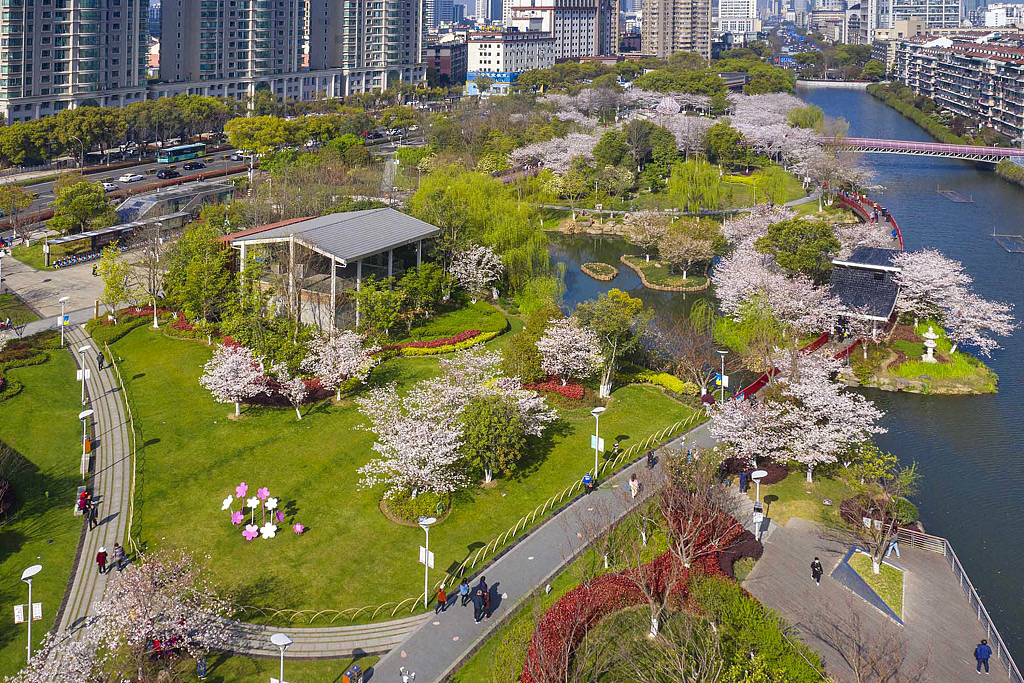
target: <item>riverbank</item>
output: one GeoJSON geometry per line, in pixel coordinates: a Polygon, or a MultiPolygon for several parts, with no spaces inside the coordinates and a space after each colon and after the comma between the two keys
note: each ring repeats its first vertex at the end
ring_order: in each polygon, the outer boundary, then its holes
{"type": "Polygon", "coordinates": [[[1016,164],[1009,160],[1004,160],[999,162],[996,168],[996,174],[1005,180],[1020,186],[1024,187],[1024,167],[1016,164]]]}
{"type": "Polygon", "coordinates": [[[940,108],[934,100],[915,94],[911,88],[895,82],[872,84],[865,88],[866,92],[912,121],[922,128],[937,140],[947,144],[963,144],[989,146],[1009,146],[1008,139],[988,128],[981,128],[976,135],[960,135],[948,124],[948,120],[956,122],[964,129],[973,129],[974,124],[970,121],[940,108]]]}

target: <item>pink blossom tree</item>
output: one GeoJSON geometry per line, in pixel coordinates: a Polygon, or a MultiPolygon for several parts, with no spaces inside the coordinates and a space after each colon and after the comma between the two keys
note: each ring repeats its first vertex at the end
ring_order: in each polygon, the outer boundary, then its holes
{"type": "Polygon", "coordinates": [[[67,681],[90,681],[95,680],[98,654],[94,645],[83,638],[75,638],[68,634],[50,632],[45,637],[39,649],[33,652],[33,658],[21,671],[11,678],[4,678],[11,683],[63,683],[67,681]]]}
{"type": "Polygon", "coordinates": [[[336,391],[336,399],[341,400],[341,388],[344,382],[350,379],[365,380],[376,363],[372,354],[375,349],[366,347],[364,336],[350,330],[345,330],[333,335],[319,334],[309,341],[307,347],[308,354],[302,363],[302,369],[320,378],[322,386],[336,391]]]}
{"type": "Polygon", "coordinates": [[[775,402],[741,400],[728,400],[715,406],[709,426],[710,434],[733,455],[744,460],[753,466],[758,458],[783,459],[784,447],[776,423],[784,408],[775,402]]]}
{"type": "Polygon", "coordinates": [[[982,354],[988,357],[993,350],[1000,348],[993,335],[1007,337],[1018,326],[1012,314],[1012,306],[1003,303],[984,299],[970,292],[962,291],[949,307],[946,317],[946,334],[953,343],[950,353],[955,353],[960,344],[967,344],[977,347],[982,354]]]}
{"type": "Polygon", "coordinates": [[[914,252],[900,252],[893,257],[892,265],[900,270],[893,276],[900,289],[896,305],[899,314],[911,314],[916,320],[933,316],[940,317],[963,299],[963,293],[968,291],[973,281],[964,270],[961,262],[951,259],[934,249],[925,249],[914,252]]]}
{"type": "Polygon", "coordinates": [[[210,391],[216,401],[223,403],[234,403],[236,416],[240,415],[240,402],[266,392],[267,388],[262,359],[256,356],[251,349],[243,346],[234,346],[222,345],[217,347],[212,357],[204,366],[204,371],[199,381],[201,386],[210,391]]]}
{"type": "Polygon", "coordinates": [[[563,175],[569,171],[574,161],[581,158],[586,161],[593,161],[593,150],[599,140],[598,134],[592,135],[581,133],[571,133],[564,137],[534,143],[513,151],[511,156],[514,162],[518,164],[529,162],[539,162],[556,174],[563,175]]]}
{"type": "Polygon", "coordinates": [[[603,363],[599,340],[594,332],[582,326],[573,318],[551,319],[536,345],[541,355],[541,368],[547,374],[560,376],[563,387],[569,379],[580,379],[590,377],[599,371],[603,363]]]}
{"type": "Polygon", "coordinates": [[[650,252],[667,233],[669,228],[669,221],[666,216],[654,211],[645,210],[627,214],[625,218],[626,236],[629,241],[642,249],[648,262],[650,258],[650,252]]]}
{"type": "Polygon", "coordinates": [[[753,242],[765,235],[772,224],[784,221],[794,217],[796,213],[787,207],[758,204],[748,213],[726,219],[722,227],[724,235],[729,242],[738,246],[747,242],[753,242]]]}
{"type": "Polygon", "coordinates": [[[451,268],[451,274],[459,284],[468,290],[474,304],[479,296],[488,296],[487,288],[490,284],[498,280],[504,271],[504,266],[500,258],[494,250],[488,247],[479,245],[471,245],[470,247],[455,254],[451,268]]]}
{"type": "Polygon", "coordinates": [[[292,376],[285,363],[278,363],[271,368],[274,375],[278,392],[282,394],[293,406],[296,412],[297,419],[301,420],[302,418],[300,407],[302,403],[308,395],[308,390],[302,378],[298,376],[292,376]]]}

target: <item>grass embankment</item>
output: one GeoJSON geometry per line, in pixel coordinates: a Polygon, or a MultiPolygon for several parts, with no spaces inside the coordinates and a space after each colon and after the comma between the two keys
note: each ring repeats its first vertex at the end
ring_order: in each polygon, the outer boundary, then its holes
{"type": "Polygon", "coordinates": [[[66,587],[82,527],[82,518],[72,515],[78,483],[81,428],[77,416],[81,408],[78,388],[74,381],[76,367],[68,352],[47,349],[48,358],[44,363],[6,370],[4,374],[23,384],[20,393],[0,403],[0,439],[20,455],[14,473],[4,473],[11,481],[15,496],[15,504],[0,530],[0,594],[8,616],[0,622],[0,674],[13,675],[25,662],[26,625],[14,625],[11,610],[13,605],[27,603],[27,590],[20,578],[24,568],[40,563],[43,568],[33,581],[33,601],[42,603],[43,619],[33,625],[33,641],[36,648],[52,625],[66,587]]]}
{"type": "Polygon", "coordinates": [[[39,320],[39,316],[26,305],[12,292],[0,293],[0,323],[9,317],[15,326],[19,326],[29,322],[39,320]]]}
{"type": "MultiPolygon", "coordinates": [[[[813,481],[808,484],[804,471],[793,471],[782,481],[775,484],[761,486],[761,497],[765,505],[765,515],[771,519],[773,523],[784,526],[793,516],[830,526],[839,526],[843,523],[839,516],[839,503],[854,494],[839,480],[816,474],[813,481]],[[824,500],[830,500],[832,505],[823,505],[824,500]]],[[[756,495],[756,486],[751,484],[748,494],[753,500],[756,495]]]]}
{"type": "Polygon", "coordinates": [[[874,574],[871,559],[869,555],[859,552],[854,552],[849,559],[849,564],[856,572],[892,611],[902,619],[903,615],[903,588],[904,572],[883,562],[880,567],[880,574],[874,574]]]}
{"type": "MultiPolygon", "coordinates": [[[[280,664],[279,659],[248,658],[234,655],[218,654],[208,658],[208,677],[204,680],[208,683],[238,683],[242,681],[267,681],[269,677],[278,678],[280,664]]],[[[286,658],[285,667],[285,680],[306,683],[339,683],[342,675],[352,664],[358,664],[364,673],[379,661],[379,657],[364,657],[352,659],[302,661],[286,658]]]]}
{"type": "Polygon", "coordinates": [[[684,279],[682,273],[676,272],[661,262],[655,259],[648,261],[642,256],[627,255],[623,257],[633,268],[641,271],[646,282],[652,285],[671,287],[699,287],[704,286],[707,280],[706,276],[701,270],[696,268],[690,271],[684,279]]]}
{"type": "MultiPolygon", "coordinates": [[[[45,258],[42,241],[38,241],[27,246],[16,246],[11,249],[11,255],[18,260],[31,267],[40,270],[46,270],[52,268],[45,265],[45,258]]],[[[66,245],[50,245],[50,259],[51,263],[64,256],[89,253],[91,250],[88,242],[78,242],[66,245]]]]}
{"type": "MultiPolygon", "coordinates": [[[[227,419],[233,407],[216,403],[198,384],[202,366],[213,351],[203,344],[169,339],[157,330],[138,327],[111,347],[123,360],[122,370],[140,432],[140,478],[135,511],[141,537],[150,546],[183,546],[211,554],[215,576],[234,591],[240,604],[299,609],[349,608],[380,604],[416,595],[422,590],[422,575],[408,553],[422,542],[421,529],[397,526],[386,519],[377,508],[382,490],[360,490],[358,468],[373,458],[373,434],[358,427],[366,422],[350,399],[336,405],[329,401],[305,407],[300,422],[291,410],[247,406],[241,420],[227,419]],[[243,480],[253,489],[266,485],[293,519],[309,528],[301,537],[286,530],[274,539],[246,543],[219,504],[243,480]]],[[[592,428],[589,405],[561,412],[561,423],[546,436],[515,478],[499,479],[495,488],[476,488],[456,496],[452,514],[431,533],[431,545],[438,558],[431,580],[436,580],[549,497],[577,479],[592,461],[587,446],[592,428]]],[[[651,386],[627,386],[615,392],[602,419],[602,432],[626,446],[692,413],[651,386]]],[[[395,382],[402,388],[438,372],[438,358],[393,358],[372,371],[370,386],[395,382]]]]}
{"type": "Polygon", "coordinates": [[[999,162],[996,168],[996,173],[1001,177],[1020,186],[1024,186],[1024,167],[1021,166],[1009,160],[1004,160],[999,162]]]}

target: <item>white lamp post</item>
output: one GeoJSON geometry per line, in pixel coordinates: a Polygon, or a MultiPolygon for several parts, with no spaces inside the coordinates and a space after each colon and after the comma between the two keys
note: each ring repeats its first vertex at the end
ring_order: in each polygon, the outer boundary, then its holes
{"type": "Polygon", "coordinates": [[[278,647],[280,651],[280,674],[279,683],[284,683],[284,656],[285,650],[294,642],[285,633],[274,633],[270,639],[272,644],[278,647]]]}
{"type": "Polygon", "coordinates": [[[91,409],[80,412],[78,417],[82,423],[83,430],[82,435],[82,453],[81,472],[83,480],[85,479],[88,471],[87,462],[88,464],[86,447],[87,431],[87,421],[95,412],[91,409]]]}
{"type": "Polygon", "coordinates": [[[720,354],[721,358],[721,379],[720,384],[721,388],[720,393],[720,402],[724,402],[724,392],[727,380],[725,375],[724,360],[728,350],[720,350],[716,349],[716,352],[720,354]]]}
{"type": "Polygon", "coordinates": [[[86,354],[91,352],[92,348],[88,345],[84,345],[77,350],[82,355],[81,366],[81,378],[82,382],[81,401],[84,406],[86,402],[85,400],[86,378],[88,374],[88,369],[86,363],[86,354]]]}
{"type": "Polygon", "coordinates": [[[1,294],[3,290],[2,281],[2,261],[5,254],[1,253],[0,254],[0,292],[1,294]]]}
{"type": "Polygon", "coordinates": [[[28,627],[27,661],[31,662],[32,640],[31,633],[32,629],[31,625],[33,616],[32,601],[32,578],[41,571],[42,566],[37,564],[25,569],[20,579],[28,584],[28,609],[26,619],[28,627]]]}
{"type": "Polygon", "coordinates": [[[65,342],[64,337],[64,327],[65,305],[69,300],[69,296],[63,296],[58,300],[61,306],[61,311],[60,318],[58,322],[61,332],[61,344],[63,348],[65,342]]]}
{"type": "Polygon", "coordinates": [[[426,536],[424,550],[422,554],[421,561],[424,565],[424,600],[423,605],[426,610],[428,604],[429,592],[429,570],[432,564],[431,554],[429,550],[429,529],[432,524],[436,523],[437,519],[432,517],[421,517],[418,521],[419,525],[425,532],[426,536]]]}
{"type": "Polygon", "coordinates": [[[751,473],[751,478],[755,481],[756,489],[756,499],[759,503],[761,501],[760,494],[760,480],[768,474],[766,470],[756,470],[751,473]]]}
{"type": "Polygon", "coordinates": [[[591,413],[595,418],[595,430],[594,443],[595,457],[594,476],[595,484],[598,478],[599,457],[600,451],[599,420],[600,416],[607,408],[600,406],[593,409],[591,413]]]}

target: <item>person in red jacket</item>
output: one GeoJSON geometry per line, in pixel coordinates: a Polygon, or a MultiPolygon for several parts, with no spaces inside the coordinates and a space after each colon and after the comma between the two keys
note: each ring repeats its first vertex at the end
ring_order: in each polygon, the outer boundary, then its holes
{"type": "Polygon", "coordinates": [[[100,574],[105,573],[106,569],[107,558],[108,556],[105,548],[101,546],[96,556],[96,562],[98,566],[100,574]]]}

